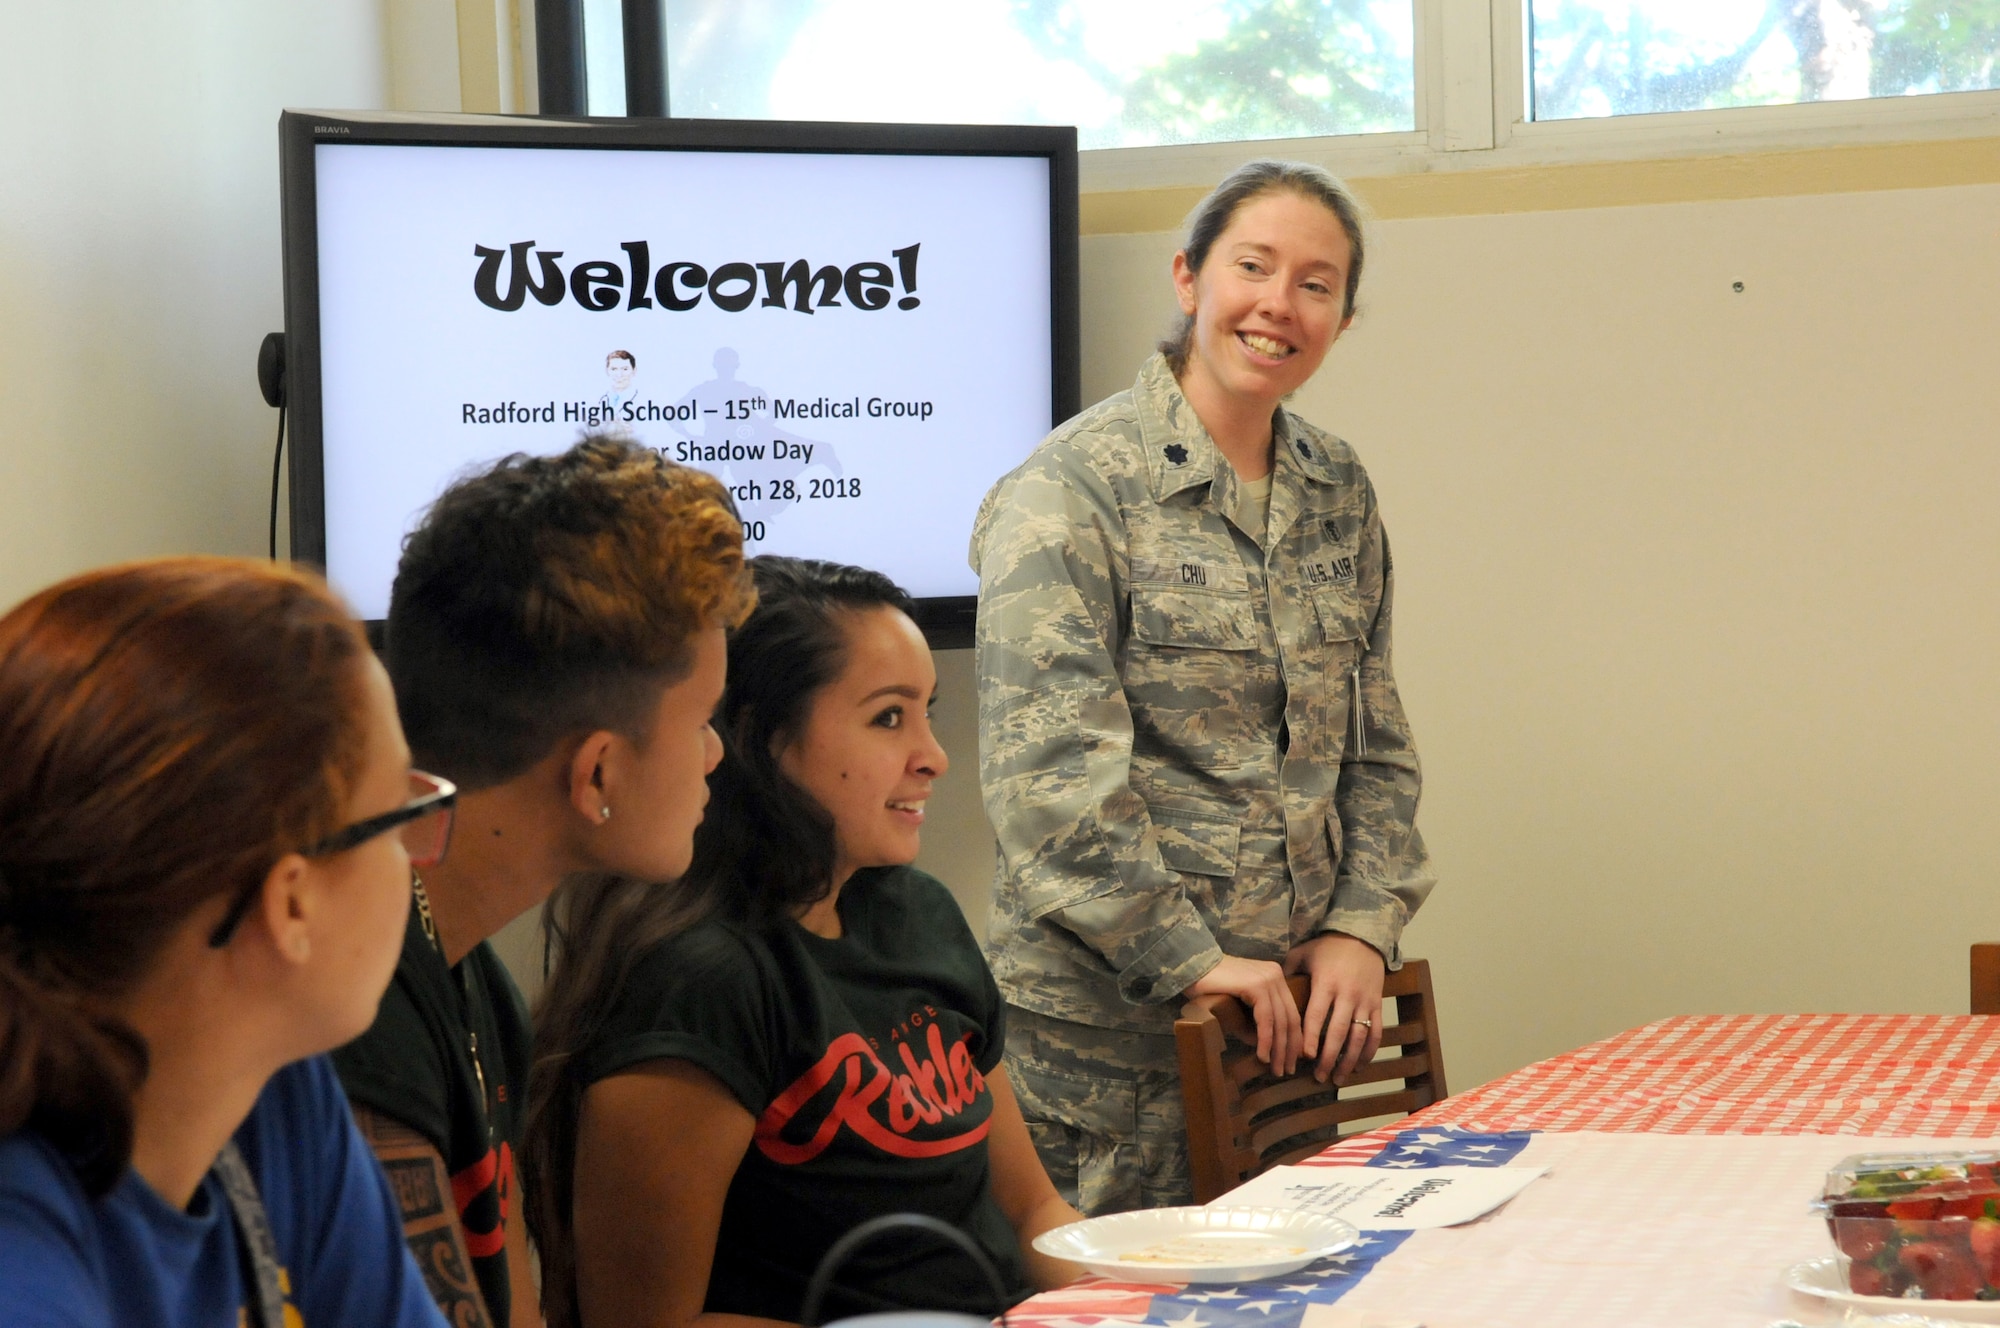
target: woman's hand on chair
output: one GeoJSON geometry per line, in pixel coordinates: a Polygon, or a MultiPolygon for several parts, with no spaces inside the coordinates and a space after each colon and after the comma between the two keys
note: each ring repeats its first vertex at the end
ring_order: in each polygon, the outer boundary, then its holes
{"type": "Polygon", "coordinates": [[[1340,1083],[1357,1067],[1372,1060],[1380,1044],[1385,963],[1380,953],[1364,941],[1336,933],[1325,933],[1293,947],[1282,967],[1287,974],[1305,974],[1309,979],[1310,993],[1303,1019],[1303,1055],[1317,1059],[1315,1078],[1340,1083]]]}
{"type": "Polygon", "coordinates": [[[1293,1073],[1302,1049],[1300,1013],[1287,985],[1285,968],[1276,962],[1225,956],[1220,963],[1184,990],[1187,995],[1232,994],[1252,1011],[1257,1031],[1256,1056],[1280,1076],[1293,1073]]]}

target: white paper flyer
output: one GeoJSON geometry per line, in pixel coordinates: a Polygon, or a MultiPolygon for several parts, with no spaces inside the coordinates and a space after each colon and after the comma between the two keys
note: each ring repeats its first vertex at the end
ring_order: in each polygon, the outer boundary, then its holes
{"type": "Polygon", "coordinates": [[[1358,1166],[1344,1167],[1275,1167],[1223,1196],[1213,1206],[1258,1206],[1308,1211],[1338,1217],[1363,1230],[1410,1230],[1451,1226],[1475,1220],[1508,1201],[1545,1173],[1547,1168],[1447,1166],[1402,1170],[1358,1166]]]}

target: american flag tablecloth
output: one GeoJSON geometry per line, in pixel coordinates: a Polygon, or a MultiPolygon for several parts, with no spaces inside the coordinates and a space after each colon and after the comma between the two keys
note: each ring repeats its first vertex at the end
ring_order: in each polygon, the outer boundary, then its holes
{"type": "MultiPolygon", "coordinates": [[[[1802,1016],[1690,1016],[1659,1021],[1531,1066],[1385,1128],[1336,1145],[1306,1164],[1416,1166],[1479,1161],[1506,1162],[1537,1132],[1676,1135],[1847,1135],[1873,1138],[2000,1139],[2000,1018],[1957,1016],[1806,1015],[1802,1016]]],[[[1344,1299],[1366,1276],[1371,1293],[1354,1303],[1382,1301],[1399,1268],[1400,1235],[1376,1232],[1354,1258],[1267,1283],[1220,1289],[1113,1283],[1096,1278],[1030,1299],[1009,1317],[1041,1328],[1072,1328],[1115,1321],[1181,1328],[1336,1328],[1344,1299]]],[[[1815,1323],[1817,1309],[1776,1289],[1780,1269],[1758,1267],[1756,1281],[1770,1291],[1757,1302],[1815,1323]]],[[[1487,1304],[1473,1322],[1496,1323],[1508,1317],[1487,1304]]],[[[1733,1322],[1770,1322],[1769,1307],[1749,1312],[1733,1322]]],[[[1630,1305],[1618,1307],[1627,1323],[1650,1320],[1630,1305]]],[[[1573,1321],[1568,1313],[1523,1320],[1537,1324],[1573,1321]]],[[[1370,1305],[1369,1323],[1377,1322],[1383,1305],[1370,1305]]],[[[1786,1213],[1794,1200],[1771,1195],[1786,1213]]],[[[1785,1191],[1806,1183],[1790,1175],[1785,1191]]],[[[1448,1235],[1425,1232],[1434,1245],[1448,1235]]],[[[1402,1262],[1420,1257],[1413,1246],[1402,1262]]]]}
{"type": "MultiPolygon", "coordinates": [[[[1035,1296],[1009,1313],[1008,1324],[1021,1328],[1087,1328],[1113,1322],[1159,1324],[1171,1328],[1298,1328],[1312,1310],[1334,1305],[1416,1232],[1365,1231],[1357,1245],[1297,1272],[1266,1281],[1234,1285],[1124,1282],[1090,1277],[1072,1286],[1035,1296]]],[[[1534,1136],[1527,1132],[1475,1134],[1452,1130],[1409,1129],[1384,1133],[1360,1165],[1399,1168],[1439,1166],[1503,1166],[1519,1154],[1534,1136]]]]}

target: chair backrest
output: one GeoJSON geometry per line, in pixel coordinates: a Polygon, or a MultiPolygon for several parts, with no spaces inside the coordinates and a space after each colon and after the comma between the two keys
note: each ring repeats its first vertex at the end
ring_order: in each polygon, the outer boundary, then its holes
{"type": "MultiPolygon", "coordinates": [[[[1255,1031],[1251,1013],[1233,996],[1202,996],[1186,1002],[1175,1027],[1196,1203],[1207,1203],[1268,1168],[1309,1157],[1341,1137],[1433,1104],[1447,1095],[1429,967],[1425,960],[1406,960],[1400,970],[1386,974],[1384,1018],[1395,1016],[1382,1030],[1381,1047],[1372,1063],[1358,1067],[1344,1087],[1318,1083],[1312,1076],[1313,1063],[1302,1059],[1292,1077],[1275,1078],[1254,1055],[1255,1031]]],[[[1303,1008],[1308,995],[1305,977],[1289,979],[1294,1000],[1303,1008]]]]}
{"type": "Polygon", "coordinates": [[[1970,946],[1970,1013],[1976,1015],[2000,1015],[2000,943],[1975,943],[1970,946]]]}

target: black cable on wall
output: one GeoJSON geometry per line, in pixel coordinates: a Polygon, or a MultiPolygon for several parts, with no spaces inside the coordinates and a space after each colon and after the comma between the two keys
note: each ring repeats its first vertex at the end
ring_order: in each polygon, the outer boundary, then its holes
{"type": "Polygon", "coordinates": [[[277,542],[278,508],[285,434],[286,408],[282,401],[279,406],[269,518],[269,557],[274,561],[278,559],[277,542]]]}

